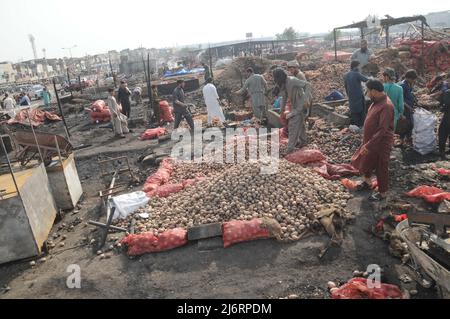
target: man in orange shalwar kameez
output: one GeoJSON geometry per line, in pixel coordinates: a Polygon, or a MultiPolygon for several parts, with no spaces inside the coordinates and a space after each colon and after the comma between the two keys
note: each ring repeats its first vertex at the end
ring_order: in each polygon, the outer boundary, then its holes
{"type": "Polygon", "coordinates": [[[383,84],[378,80],[369,80],[366,85],[367,87],[367,96],[371,99],[373,103],[370,107],[364,125],[364,129],[363,144],[354,155],[352,159],[352,165],[359,170],[364,177],[364,182],[358,185],[358,190],[370,189],[372,175],[374,171],[378,181],[379,192],[375,192],[370,196],[369,200],[374,201],[380,201],[386,198],[389,185],[389,171],[388,171],[390,156],[394,140],[394,108],[393,104],[384,92],[383,84]]]}

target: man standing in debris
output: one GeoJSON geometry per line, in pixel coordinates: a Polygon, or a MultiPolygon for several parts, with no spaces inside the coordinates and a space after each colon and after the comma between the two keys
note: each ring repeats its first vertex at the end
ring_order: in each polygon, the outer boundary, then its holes
{"type": "Polygon", "coordinates": [[[288,107],[286,118],[288,122],[289,139],[287,149],[287,153],[290,153],[294,151],[295,147],[301,148],[307,145],[307,137],[305,125],[305,107],[307,103],[307,98],[309,95],[311,90],[311,86],[308,82],[300,80],[292,76],[288,76],[284,70],[279,68],[273,71],[273,75],[274,81],[280,89],[280,95],[283,97],[281,101],[281,112],[285,113],[287,105],[288,107]]]}
{"type": "Polygon", "coordinates": [[[129,133],[127,128],[125,131],[127,132],[124,132],[122,125],[123,120],[122,119],[124,116],[119,110],[117,102],[114,96],[115,93],[113,87],[108,90],[109,95],[108,96],[107,102],[111,115],[111,121],[115,135],[121,138],[125,138],[124,133],[129,133]]]}
{"type": "Polygon", "coordinates": [[[361,39],[361,47],[352,54],[351,60],[353,61],[357,61],[360,63],[358,67],[358,68],[361,73],[363,69],[369,62],[369,60],[373,53],[372,50],[368,49],[368,45],[367,40],[363,39],[362,41],[361,39]]]}
{"type": "Polygon", "coordinates": [[[222,110],[217,90],[213,83],[213,79],[211,77],[206,80],[206,84],[203,89],[203,94],[205,102],[207,108],[208,118],[208,124],[212,124],[213,118],[218,118],[221,125],[225,121],[225,117],[222,110]]]}
{"type": "Polygon", "coordinates": [[[450,144],[450,91],[448,82],[443,80],[445,79],[444,75],[440,75],[433,78],[427,85],[428,89],[429,89],[430,97],[438,101],[439,101],[443,115],[440,124],[438,132],[439,140],[439,150],[442,160],[446,160],[445,151],[445,145],[448,139],[450,144]]]}
{"type": "Polygon", "coordinates": [[[265,95],[267,88],[267,83],[262,75],[258,74],[255,74],[253,68],[249,68],[246,70],[248,78],[245,82],[243,88],[234,94],[242,94],[247,90],[251,96],[252,105],[253,109],[254,116],[260,120],[264,120],[266,116],[266,106],[265,95]]]}
{"type": "Polygon", "coordinates": [[[118,102],[121,104],[122,108],[122,112],[129,120],[130,116],[131,106],[130,98],[131,94],[132,94],[127,85],[126,81],[122,80],[120,86],[118,93],[118,102]]]}
{"type": "Polygon", "coordinates": [[[405,73],[405,79],[399,84],[403,88],[404,106],[404,114],[409,124],[409,129],[404,133],[400,135],[402,141],[402,145],[404,143],[412,144],[412,133],[414,125],[414,120],[413,116],[414,112],[414,107],[416,103],[416,98],[413,93],[414,86],[415,82],[418,77],[417,72],[411,69],[405,73]]]}
{"type": "Polygon", "coordinates": [[[202,65],[205,71],[204,72],[204,77],[205,81],[209,78],[211,77],[210,70],[209,66],[205,63],[202,63],[202,65]]]}
{"type": "Polygon", "coordinates": [[[175,117],[174,129],[177,130],[183,117],[186,120],[192,132],[194,129],[194,122],[191,114],[188,109],[188,106],[185,102],[185,95],[184,90],[185,84],[184,80],[177,80],[177,86],[173,93],[173,106],[175,117]]]}
{"type": "Polygon", "coordinates": [[[12,119],[13,118],[16,116],[15,109],[16,103],[14,99],[10,97],[8,93],[5,93],[5,97],[3,101],[3,105],[6,111],[8,111],[8,117],[9,115],[12,119]]]}
{"type": "Polygon", "coordinates": [[[370,107],[364,127],[363,140],[363,144],[357,151],[352,158],[352,165],[359,170],[364,177],[364,182],[358,185],[357,190],[367,190],[371,188],[371,180],[372,174],[374,171],[378,181],[379,192],[375,192],[370,196],[369,200],[374,201],[380,201],[386,198],[389,184],[389,171],[388,171],[390,156],[394,140],[394,107],[392,103],[385,93],[383,85],[379,80],[372,79],[367,82],[367,94],[373,103],[370,107]]]}
{"type": "Polygon", "coordinates": [[[133,99],[136,103],[136,105],[138,105],[142,103],[142,91],[141,87],[137,86],[139,87],[135,87],[133,91],[133,99]]]}
{"type": "Polygon", "coordinates": [[[44,102],[45,108],[49,108],[50,104],[51,98],[50,92],[48,91],[47,87],[44,87],[42,91],[41,96],[44,102]]]}
{"type": "Polygon", "coordinates": [[[446,160],[445,147],[447,140],[450,140],[450,89],[447,89],[441,96],[441,103],[443,115],[439,128],[438,132],[439,140],[439,149],[440,155],[442,160],[446,160]]]}
{"type": "MultiPolygon", "coordinates": [[[[300,70],[300,66],[298,62],[296,61],[292,61],[287,64],[287,68],[289,75],[298,78],[298,79],[303,81],[307,81],[307,80],[304,73],[300,70]]],[[[312,92],[310,91],[307,97],[307,102],[308,102],[306,106],[307,116],[309,116],[311,111],[312,101],[313,97],[312,96],[312,92]]]]}
{"type": "Polygon", "coordinates": [[[362,87],[361,82],[367,82],[368,78],[361,74],[358,68],[361,62],[357,61],[351,61],[351,71],[347,73],[344,77],[344,82],[345,88],[349,101],[349,106],[351,114],[351,124],[357,126],[361,128],[364,124],[365,117],[366,113],[366,108],[364,95],[362,87]]]}
{"type": "Polygon", "coordinates": [[[444,76],[442,75],[438,75],[440,76],[437,76],[431,81],[433,85],[432,86],[430,90],[430,97],[440,102],[440,103],[442,107],[443,101],[443,96],[445,92],[449,90],[449,86],[448,82],[444,81],[444,76]]]}
{"type": "Polygon", "coordinates": [[[152,101],[153,105],[152,106],[153,114],[153,118],[152,122],[155,123],[159,124],[161,115],[160,106],[161,99],[159,97],[157,87],[156,85],[152,85],[151,87],[152,91],[152,101]]]}
{"type": "Polygon", "coordinates": [[[404,107],[403,88],[400,86],[394,83],[394,81],[396,78],[395,70],[391,68],[386,68],[383,73],[384,85],[384,90],[386,94],[390,99],[394,106],[394,132],[396,131],[397,125],[399,119],[404,117],[404,107]]]}

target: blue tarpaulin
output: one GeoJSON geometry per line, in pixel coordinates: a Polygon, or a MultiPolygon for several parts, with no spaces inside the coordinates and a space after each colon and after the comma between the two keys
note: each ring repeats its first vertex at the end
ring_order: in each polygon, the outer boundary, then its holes
{"type": "Polygon", "coordinates": [[[171,71],[170,70],[165,72],[164,75],[165,78],[170,77],[180,76],[184,75],[193,74],[201,74],[205,72],[205,69],[203,68],[195,68],[190,70],[188,69],[184,69],[184,68],[180,70],[175,72],[171,71]]]}

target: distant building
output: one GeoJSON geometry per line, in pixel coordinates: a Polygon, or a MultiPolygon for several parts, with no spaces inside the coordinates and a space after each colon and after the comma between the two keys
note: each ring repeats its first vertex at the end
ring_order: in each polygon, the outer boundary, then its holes
{"type": "Polygon", "coordinates": [[[450,26],[450,10],[446,10],[448,11],[445,11],[430,13],[425,16],[427,20],[427,21],[431,28],[449,28],[450,26]]]}
{"type": "Polygon", "coordinates": [[[9,62],[0,62],[0,83],[4,83],[12,81],[16,80],[15,79],[16,72],[13,67],[13,64],[9,62]]]}

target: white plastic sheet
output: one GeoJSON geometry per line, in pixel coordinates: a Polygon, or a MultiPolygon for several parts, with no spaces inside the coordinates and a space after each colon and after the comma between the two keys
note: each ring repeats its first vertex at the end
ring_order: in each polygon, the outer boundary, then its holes
{"type": "Polygon", "coordinates": [[[435,151],[437,145],[435,129],[436,129],[437,119],[436,115],[422,108],[416,108],[414,115],[413,144],[416,151],[422,155],[426,155],[435,151]]]}
{"type": "Polygon", "coordinates": [[[126,218],[130,214],[134,212],[138,209],[146,206],[149,200],[149,199],[144,192],[139,191],[132,193],[126,194],[115,197],[112,198],[112,206],[116,208],[113,218],[113,220],[120,218],[126,218]]]}

